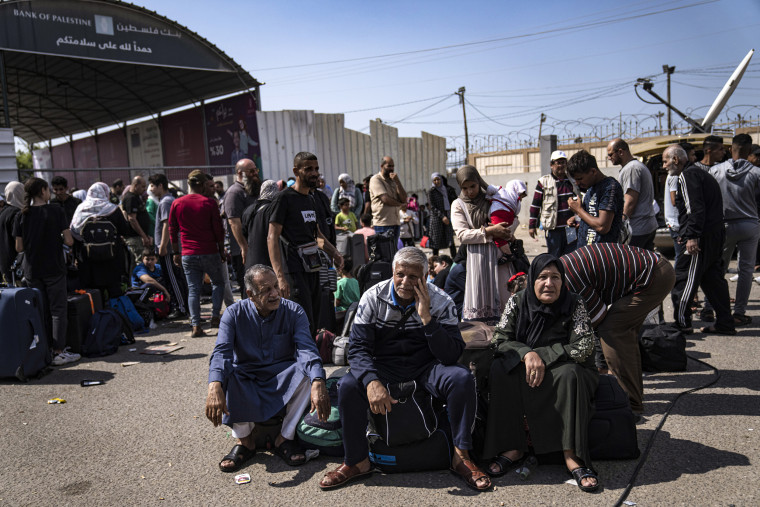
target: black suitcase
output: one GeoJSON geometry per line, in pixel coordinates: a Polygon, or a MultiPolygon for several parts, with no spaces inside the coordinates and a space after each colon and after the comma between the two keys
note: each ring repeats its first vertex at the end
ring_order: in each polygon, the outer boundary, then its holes
{"type": "Polygon", "coordinates": [[[68,313],[68,319],[66,339],[66,343],[73,353],[81,353],[82,344],[90,328],[90,322],[93,314],[102,309],[102,300],[99,289],[88,289],[78,292],[84,292],[82,293],[69,294],[67,298],[68,313]]]}
{"type": "Polygon", "coordinates": [[[370,261],[369,263],[365,264],[358,270],[357,277],[359,283],[361,295],[377,283],[390,279],[393,275],[392,266],[391,262],[379,261],[370,261]]]}
{"type": "Polygon", "coordinates": [[[365,237],[361,234],[354,234],[350,240],[349,254],[355,269],[360,266],[366,263],[365,253],[366,248],[365,245],[365,237]]]}
{"type": "Polygon", "coordinates": [[[589,446],[591,458],[595,460],[630,459],[638,458],[640,454],[638,446],[635,417],[630,407],[628,396],[619,384],[616,378],[611,375],[599,375],[599,383],[595,397],[595,405],[596,411],[589,424],[589,446]]]}
{"type": "Polygon", "coordinates": [[[390,230],[367,237],[367,243],[370,261],[383,261],[391,264],[398,249],[398,245],[395,238],[395,234],[390,230]]]}
{"type": "Polygon", "coordinates": [[[337,333],[337,320],[334,302],[334,293],[328,289],[321,288],[321,298],[320,313],[317,317],[317,329],[326,329],[333,333],[337,333]]]}
{"type": "Polygon", "coordinates": [[[38,289],[24,288],[0,288],[0,348],[0,378],[9,378],[14,377],[21,381],[25,381],[32,377],[36,376],[50,364],[52,360],[44,321],[43,302],[42,295],[38,289]]]}

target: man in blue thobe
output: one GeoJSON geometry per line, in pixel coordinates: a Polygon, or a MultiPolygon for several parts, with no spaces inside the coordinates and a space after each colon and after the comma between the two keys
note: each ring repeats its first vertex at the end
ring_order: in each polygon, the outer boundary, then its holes
{"type": "Polygon", "coordinates": [[[266,421],[285,409],[281,432],[275,441],[274,453],[292,466],[305,463],[305,455],[294,440],[296,425],[310,402],[320,420],[326,421],[331,409],[325,383],[325,374],[315,342],[310,336],[308,320],[304,311],[297,303],[281,298],[276,276],[271,267],[256,264],[247,270],[244,279],[248,298],[228,307],[221,320],[216,344],[210,360],[208,396],[206,403],[206,416],[217,426],[222,423],[232,427],[232,435],[239,441],[219,465],[222,472],[235,472],[255,455],[255,443],[252,434],[255,423],[266,421]]]}

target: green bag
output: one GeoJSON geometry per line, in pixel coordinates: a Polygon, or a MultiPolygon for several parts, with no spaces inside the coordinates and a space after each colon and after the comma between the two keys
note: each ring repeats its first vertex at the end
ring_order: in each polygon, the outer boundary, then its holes
{"type": "Polygon", "coordinates": [[[329,378],[326,382],[326,386],[330,400],[330,415],[326,422],[319,421],[315,411],[306,413],[299,423],[296,430],[296,435],[303,449],[317,449],[322,454],[330,456],[342,457],[344,453],[342,437],[343,433],[338,406],[338,378],[329,378]]]}

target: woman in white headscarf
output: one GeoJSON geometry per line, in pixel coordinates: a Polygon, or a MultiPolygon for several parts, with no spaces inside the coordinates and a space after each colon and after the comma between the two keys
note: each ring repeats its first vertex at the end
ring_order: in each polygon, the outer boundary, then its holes
{"type": "Polygon", "coordinates": [[[333,193],[331,201],[331,210],[336,214],[340,212],[338,204],[339,199],[344,198],[349,199],[351,209],[357,218],[360,218],[364,204],[361,190],[357,188],[352,178],[347,173],[339,174],[339,187],[333,193]]]}
{"type": "Polygon", "coordinates": [[[93,184],[88,190],[86,199],[76,208],[70,227],[76,241],[80,283],[83,287],[100,289],[105,302],[107,293],[107,298],[114,298],[124,294],[121,287],[122,277],[128,274],[124,246],[122,236],[129,233],[131,229],[122,212],[117,205],[110,202],[110,189],[105,183],[99,182],[93,184]],[[86,250],[82,246],[82,229],[86,222],[94,219],[100,219],[110,222],[115,228],[118,235],[113,258],[102,261],[88,259],[86,250]]]}
{"type": "Polygon", "coordinates": [[[5,188],[5,198],[6,204],[0,212],[0,275],[5,278],[7,283],[12,283],[11,271],[11,267],[17,256],[15,245],[15,239],[12,234],[13,224],[17,214],[24,207],[24,188],[23,184],[17,181],[12,181],[7,184],[5,188]]]}

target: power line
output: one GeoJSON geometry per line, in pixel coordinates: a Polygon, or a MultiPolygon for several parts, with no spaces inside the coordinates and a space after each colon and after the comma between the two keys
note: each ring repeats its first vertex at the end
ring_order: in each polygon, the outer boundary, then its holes
{"type": "Polygon", "coordinates": [[[703,0],[695,3],[627,16],[622,16],[605,20],[595,21],[562,27],[491,39],[454,44],[422,49],[368,56],[318,62],[256,69],[251,70],[256,72],[308,67],[361,61],[439,51],[456,48],[488,44],[496,42],[527,38],[547,34],[608,25],[680,10],[717,2],[721,0],[703,0]]]}
{"type": "Polygon", "coordinates": [[[338,114],[346,114],[384,109],[406,105],[416,103],[424,102],[445,97],[449,97],[450,93],[445,95],[437,96],[433,97],[400,103],[396,104],[380,106],[361,109],[346,111],[338,114]]]}

